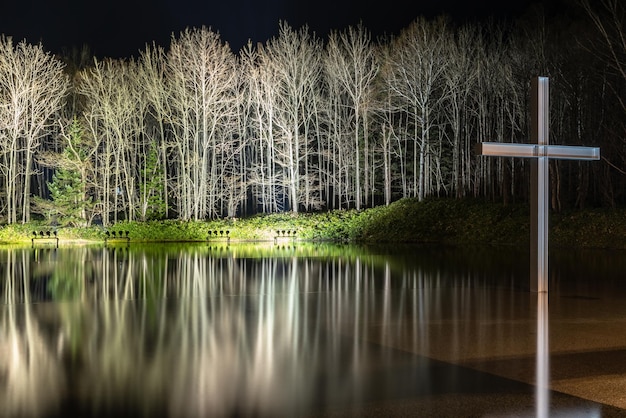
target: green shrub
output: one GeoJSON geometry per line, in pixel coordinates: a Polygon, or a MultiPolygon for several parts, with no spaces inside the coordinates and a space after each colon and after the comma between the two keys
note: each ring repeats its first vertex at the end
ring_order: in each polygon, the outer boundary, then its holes
{"type": "MultiPolygon", "coordinates": [[[[128,231],[132,242],[149,242],[204,241],[213,236],[214,231],[229,231],[228,236],[234,241],[272,241],[279,231],[297,231],[297,239],[314,241],[376,243],[416,243],[501,244],[527,245],[529,241],[530,206],[526,203],[505,205],[476,199],[432,199],[421,201],[414,199],[402,199],[390,205],[363,210],[341,210],[313,213],[301,213],[261,214],[246,218],[203,221],[184,221],[176,220],[133,222],[120,222],[107,228],[95,226],[89,227],[65,227],[57,229],[60,240],[83,240],[97,242],[104,241],[106,231],[128,231]]],[[[624,210],[601,210],[597,209],[559,214],[550,214],[550,246],[626,248],[626,218],[624,210]]],[[[0,227],[0,243],[30,242],[33,231],[51,230],[50,226],[41,221],[34,221],[25,225],[17,224],[0,227]]]]}

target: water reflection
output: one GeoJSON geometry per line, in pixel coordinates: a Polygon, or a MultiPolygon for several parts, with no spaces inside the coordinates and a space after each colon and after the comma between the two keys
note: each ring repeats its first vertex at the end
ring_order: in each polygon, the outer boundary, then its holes
{"type": "Polygon", "coordinates": [[[536,363],[536,418],[549,418],[549,339],[548,292],[540,292],[537,296],[537,340],[536,363]]]}
{"type": "Polygon", "coordinates": [[[0,373],[3,389],[0,393],[0,404],[8,416],[42,416],[48,411],[58,409],[63,393],[65,375],[54,350],[50,345],[51,340],[45,331],[45,326],[35,315],[30,299],[31,265],[28,252],[9,251],[3,259],[3,302],[6,307],[2,311],[2,331],[0,337],[0,373]]]}
{"type": "MultiPolygon", "coordinates": [[[[507,370],[537,353],[536,384],[536,415],[547,416],[550,400],[548,396],[548,359],[547,299],[538,301],[536,318],[527,292],[519,291],[527,282],[524,259],[499,257],[490,264],[471,255],[446,257],[446,252],[396,248],[391,256],[386,249],[338,248],[331,246],[284,245],[263,247],[233,246],[127,246],[15,249],[0,250],[0,271],[3,278],[0,339],[0,413],[4,416],[59,416],[74,412],[84,416],[140,415],[153,416],[314,416],[339,410],[346,411],[376,402],[402,402],[418,398],[421,414],[446,417],[449,397],[468,397],[478,416],[511,410],[511,404],[479,401],[486,392],[504,399],[533,399],[534,377],[507,370]],[[493,359],[514,359],[502,365],[493,359]]],[[[520,410],[533,413],[523,401],[520,410]]]]}

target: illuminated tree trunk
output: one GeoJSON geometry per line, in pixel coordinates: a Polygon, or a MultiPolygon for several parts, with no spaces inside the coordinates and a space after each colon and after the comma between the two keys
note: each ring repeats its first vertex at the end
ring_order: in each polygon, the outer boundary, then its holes
{"type": "Polygon", "coordinates": [[[408,28],[404,30],[391,46],[392,50],[389,54],[390,64],[393,69],[387,73],[386,84],[409,118],[409,137],[413,137],[413,195],[422,200],[426,194],[430,192],[429,182],[430,174],[430,157],[429,150],[430,133],[433,123],[430,115],[432,110],[437,108],[441,99],[440,87],[445,70],[448,63],[442,59],[446,37],[449,32],[444,20],[441,19],[429,22],[421,18],[413,22],[408,28]]]}
{"type": "Polygon", "coordinates": [[[33,157],[40,147],[42,139],[49,134],[54,123],[53,116],[60,110],[69,87],[69,80],[63,71],[64,65],[58,60],[44,51],[42,45],[32,46],[23,41],[14,46],[11,37],[0,36],[0,124],[0,139],[6,147],[0,151],[3,155],[2,170],[6,192],[6,206],[7,222],[14,223],[18,221],[18,212],[23,223],[28,222],[30,218],[31,175],[33,174],[33,157]]]}
{"type": "Polygon", "coordinates": [[[305,158],[312,156],[307,150],[312,149],[313,139],[302,134],[307,131],[306,125],[312,123],[308,115],[315,110],[314,99],[320,75],[319,41],[309,35],[307,26],[296,32],[285,24],[281,24],[280,36],[268,42],[267,47],[261,50],[259,63],[271,83],[273,90],[271,97],[273,114],[273,122],[274,160],[277,170],[281,172],[283,177],[279,182],[282,195],[287,197],[288,208],[282,207],[296,213],[307,200],[313,208],[320,207],[319,190],[305,198],[304,193],[306,182],[316,182],[313,178],[317,171],[315,166],[309,166],[307,172],[305,158]]]}
{"type": "Polygon", "coordinates": [[[125,219],[133,221],[137,206],[136,174],[134,170],[138,168],[138,136],[141,129],[139,89],[135,79],[136,68],[134,64],[113,60],[95,61],[94,66],[84,71],[77,89],[86,99],[85,117],[94,138],[103,138],[102,149],[98,163],[102,187],[103,222],[106,226],[110,221],[117,222],[119,213],[125,213],[125,219]]]}
{"type": "Polygon", "coordinates": [[[191,212],[183,211],[183,218],[195,220],[223,215],[219,210],[228,193],[220,187],[225,184],[225,161],[231,161],[236,150],[232,142],[233,134],[236,130],[237,94],[235,90],[237,75],[234,57],[228,45],[221,41],[218,34],[204,28],[195,30],[187,30],[180,34],[180,38],[172,41],[168,57],[168,72],[172,94],[172,109],[176,120],[181,121],[173,125],[176,141],[186,145],[179,148],[190,151],[190,155],[181,155],[176,169],[186,179],[185,192],[181,197],[183,205],[191,205],[191,212]]]}
{"type": "Polygon", "coordinates": [[[373,91],[372,83],[378,72],[378,67],[371,43],[370,33],[360,24],[356,27],[350,27],[342,33],[332,32],[327,46],[326,77],[337,78],[337,83],[341,89],[340,94],[345,94],[347,101],[346,105],[352,110],[351,121],[345,123],[344,127],[350,127],[353,134],[353,141],[355,160],[355,169],[354,173],[355,185],[355,205],[357,210],[361,209],[361,205],[368,200],[370,179],[369,152],[367,116],[371,111],[373,91]]]}
{"type": "Polygon", "coordinates": [[[449,126],[452,157],[451,192],[458,198],[464,197],[469,190],[470,185],[469,178],[466,174],[465,169],[468,165],[464,162],[470,160],[466,150],[470,149],[474,139],[465,135],[471,132],[463,122],[469,118],[468,100],[477,76],[477,70],[476,61],[479,47],[481,40],[475,26],[463,26],[458,31],[458,36],[452,41],[446,43],[446,58],[449,64],[444,75],[447,93],[443,113],[449,126]],[[464,146],[464,142],[469,142],[468,147],[464,146]]]}
{"type": "Polygon", "coordinates": [[[166,120],[171,116],[169,91],[167,90],[165,69],[166,65],[166,56],[162,47],[153,46],[147,48],[141,54],[139,69],[139,82],[144,88],[146,96],[146,112],[144,116],[148,123],[143,124],[144,129],[143,133],[151,144],[158,152],[158,159],[159,165],[154,169],[161,175],[160,186],[161,184],[160,198],[163,202],[164,210],[163,217],[167,218],[169,214],[169,201],[168,172],[169,166],[167,157],[169,150],[168,139],[166,129],[166,120]]]}

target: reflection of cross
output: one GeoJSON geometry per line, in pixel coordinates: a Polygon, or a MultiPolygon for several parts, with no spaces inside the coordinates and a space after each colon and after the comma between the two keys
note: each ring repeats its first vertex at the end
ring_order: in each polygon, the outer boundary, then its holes
{"type": "Polygon", "coordinates": [[[548,177],[549,173],[548,163],[549,159],[599,160],[600,156],[599,148],[573,146],[563,146],[549,145],[549,85],[547,77],[538,77],[531,80],[531,123],[532,127],[531,138],[532,144],[495,143],[487,142],[477,144],[477,154],[487,156],[497,156],[531,158],[531,265],[530,290],[536,292],[547,292],[548,254],[548,199],[549,186],[548,177]]]}

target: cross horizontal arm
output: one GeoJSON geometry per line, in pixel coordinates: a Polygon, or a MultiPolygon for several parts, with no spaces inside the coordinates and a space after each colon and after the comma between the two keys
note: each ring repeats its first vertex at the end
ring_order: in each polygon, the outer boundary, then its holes
{"type": "Polygon", "coordinates": [[[477,155],[490,156],[533,158],[546,157],[554,159],[589,160],[600,160],[600,148],[594,147],[551,145],[523,144],[509,143],[483,142],[476,144],[476,151],[477,155]]]}

